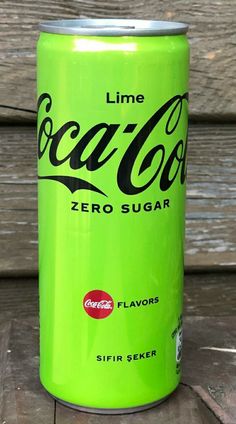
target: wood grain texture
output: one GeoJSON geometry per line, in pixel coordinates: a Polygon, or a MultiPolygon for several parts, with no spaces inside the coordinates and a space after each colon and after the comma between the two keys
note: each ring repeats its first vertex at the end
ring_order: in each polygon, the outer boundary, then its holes
{"type": "MultiPolygon", "coordinates": [[[[186,237],[186,268],[191,269],[198,269],[208,267],[236,267],[236,261],[236,139],[235,126],[231,125],[201,125],[192,125],[190,129],[187,198],[186,237]]],[[[1,238],[0,253],[0,274],[31,275],[37,273],[37,205],[36,182],[36,137],[34,127],[0,127],[0,234],[1,238]]]]}
{"type": "Polygon", "coordinates": [[[235,343],[236,337],[236,321],[235,316],[229,317],[217,317],[211,318],[203,316],[201,317],[185,317],[184,336],[185,338],[183,360],[183,376],[182,381],[190,385],[200,396],[204,398],[209,407],[214,411],[216,416],[224,423],[234,423],[236,419],[236,372],[235,353],[236,347],[235,343]]]}
{"type": "Polygon", "coordinates": [[[16,317],[20,319],[24,319],[33,316],[38,316],[39,310],[38,299],[39,295],[38,290],[38,283],[36,279],[28,278],[17,278],[15,279],[8,278],[4,279],[0,279],[0,323],[11,319],[16,317]]]}
{"type": "Polygon", "coordinates": [[[3,418],[1,413],[3,408],[4,398],[4,384],[6,369],[7,352],[8,348],[9,339],[11,324],[11,323],[6,320],[6,319],[2,322],[0,322],[0,421],[3,418]]]}
{"type": "Polygon", "coordinates": [[[217,317],[224,316],[236,315],[236,274],[228,272],[226,273],[220,272],[206,274],[202,273],[185,274],[184,301],[184,314],[194,316],[213,316],[217,317]]]}
{"type": "Polygon", "coordinates": [[[39,381],[38,372],[38,320],[34,318],[30,320],[21,320],[14,319],[7,323],[0,323],[0,330],[8,325],[7,343],[0,345],[0,351],[3,352],[4,360],[1,364],[0,369],[3,368],[2,379],[0,383],[0,417],[1,423],[8,424],[54,424],[54,403],[42,388],[39,381]]]}
{"type": "Polygon", "coordinates": [[[109,0],[88,0],[84,1],[74,0],[44,0],[38,3],[36,8],[33,0],[3,0],[0,5],[0,121],[34,121],[36,100],[35,87],[35,47],[38,34],[38,23],[46,19],[95,17],[102,18],[131,18],[177,20],[189,23],[190,27],[189,35],[191,47],[191,79],[190,83],[191,101],[190,111],[193,118],[216,119],[234,119],[236,112],[236,102],[234,93],[236,89],[236,4],[234,0],[221,0],[216,2],[206,1],[190,1],[187,5],[185,0],[171,1],[164,1],[147,0],[143,2],[120,0],[113,2],[109,0]]]}
{"type": "Polygon", "coordinates": [[[189,154],[188,165],[187,200],[186,241],[186,266],[193,267],[200,265],[203,267],[210,265],[215,266],[236,265],[236,159],[235,155],[236,149],[236,127],[224,125],[220,126],[201,126],[197,125],[190,128],[189,154]]]}

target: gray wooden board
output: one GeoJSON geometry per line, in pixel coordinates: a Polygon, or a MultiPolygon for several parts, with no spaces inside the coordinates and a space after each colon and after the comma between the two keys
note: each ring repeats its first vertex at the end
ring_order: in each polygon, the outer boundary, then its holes
{"type": "MultiPolygon", "coordinates": [[[[186,267],[193,269],[209,267],[223,267],[228,266],[235,267],[236,263],[236,158],[236,126],[232,125],[190,125],[187,198],[186,241],[186,267]]],[[[0,234],[1,238],[0,251],[0,274],[22,275],[36,273],[37,269],[37,204],[36,181],[36,136],[34,127],[0,127],[0,234]]]]}
{"type": "Polygon", "coordinates": [[[38,23],[43,20],[62,18],[94,17],[103,18],[114,17],[175,20],[184,21],[190,24],[189,34],[191,49],[191,80],[190,84],[191,100],[190,113],[195,117],[221,119],[234,119],[236,112],[236,102],[234,93],[236,88],[236,22],[235,18],[236,10],[236,4],[234,0],[224,0],[213,2],[209,0],[202,2],[180,0],[176,2],[148,0],[144,2],[117,0],[113,2],[109,0],[89,0],[84,1],[74,0],[45,0],[36,4],[31,0],[4,0],[0,6],[0,120],[5,121],[31,121],[35,120],[36,95],[35,90],[35,50],[38,33],[38,23]]]}
{"type": "Polygon", "coordinates": [[[26,278],[20,278],[12,279],[6,278],[8,279],[0,279],[0,322],[8,319],[9,320],[15,317],[23,319],[32,316],[38,316],[38,284],[36,279],[26,278]]]}
{"type": "Polygon", "coordinates": [[[191,385],[198,394],[204,398],[209,407],[213,409],[216,415],[224,421],[232,423],[236,421],[236,316],[226,317],[185,317],[184,337],[183,374],[183,382],[191,385]],[[215,401],[213,404],[212,399],[215,401]]]}
{"type": "Polygon", "coordinates": [[[236,273],[212,273],[206,274],[202,273],[200,274],[196,274],[189,274],[185,275],[184,300],[184,306],[185,314],[194,316],[198,315],[205,316],[223,316],[236,315],[236,273]]]}
{"type": "Polygon", "coordinates": [[[69,409],[57,403],[55,408],[55,402],[41,387],[38,376],[38,317],[37,302],[38,292],[36,280],[28,279],[21,279],[17,282],[12,279],[0,280],[0,422],[6,424],[54,424],[81,423],[96,424],[112,422],[116,424],[151,423],[163,423],[173,422],[177,424],[218,424],[234,424],[236,420],[236,400],[235,345],[236,327],[235,312],[236,304],[235,273],[215,273],[213,274],[186,275],[185,293],[187,297],[184,325],[184,346],[182,383],[177,391],[162,405],[151,410],[137,414],[109,417],[105,417],[81,413],[69,409]],[[196,284],[200,293],[196,295],[196,284]]]}
{"type": "MultiPolygon", "coordinates": [[[[2,368],[2,380],[0,386],[0,419],[2,424],[49,424],[54,422],[54,402],[45,392],[41,387],[38,376],[38,324],[37,319],[33,318],[29,320],[23,320],[11,319],[7,343],[5,342],[0,348],[5,354],[4,360],[0,365],[0,371],[2,368]]],[[[5,323],[0,325],[0,328],[5,325],[5,323]]]]}

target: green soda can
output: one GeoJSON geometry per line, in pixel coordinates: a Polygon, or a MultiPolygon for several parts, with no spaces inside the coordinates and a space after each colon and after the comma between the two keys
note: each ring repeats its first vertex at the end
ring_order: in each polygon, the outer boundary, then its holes
{"type": "Polygon", "coordinates": [[[40,380],[45,389],[60,402],[83,411],[114,414],[144,410],[161,402],[175,390],[179,383],[181,374],[182,318],[187,135],[189,47],[186,36],[187,26],[181,23],[158,21],[109,19],[87,20],[77,19],[45,22],[40,25],[37,66],[38,114],[39,283],[40,305],[40,380]]]}

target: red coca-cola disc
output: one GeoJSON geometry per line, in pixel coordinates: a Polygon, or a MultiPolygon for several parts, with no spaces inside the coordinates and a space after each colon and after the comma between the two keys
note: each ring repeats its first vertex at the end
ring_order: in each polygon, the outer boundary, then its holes
{"type": "Polygon", "coordinates": [[[86,294],[83,300],[83,305],[84,309],[89,316],[96,319],[100,319],[108,317],[112,312],[114,308],[114,303],[112,298],[108,293],[101,290],[92,290],[86,294]]]}

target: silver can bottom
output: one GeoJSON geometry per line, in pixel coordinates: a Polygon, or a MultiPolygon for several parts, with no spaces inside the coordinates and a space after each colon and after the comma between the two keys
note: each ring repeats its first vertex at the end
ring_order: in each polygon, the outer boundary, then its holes
{"type": "Polygon", "coordinates": [[[67,402],[55,396],[48,392],[50,396],[51,396],[57,401],[61,404],[70,408],[83,412],[96,414],[109,415],[127,414],[144,411],[148,409],[152,408],[160,404],[166,400],[173,392],[169,394],[161,399],[150,403],[135,407],[121,408],[116,408],[112,409],[108,408],[95,408],[87,407],[67,402]]]}

